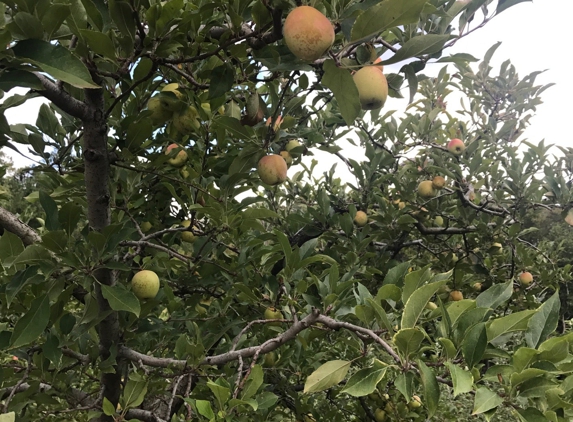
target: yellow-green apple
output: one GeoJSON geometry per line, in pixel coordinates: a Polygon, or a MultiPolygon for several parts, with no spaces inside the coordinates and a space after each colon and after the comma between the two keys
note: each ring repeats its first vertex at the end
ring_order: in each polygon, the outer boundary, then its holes
{"type": "Polygon", "coordinates": [[[142,270],[135,274],[131,281],[131,285],[132,291],[138,299],[151,299],[155,297],[158,293],[160,284],[159,279],[156,273],[152,271],[148,270],[142,270]]]}
{"type": "Polygon", "coordinates": [[[175,167],[181,167],[184,165],[188,158],[187,152],[179,145],[175,143],[171,143],[165,150],[165,154],[171,157],[167,161],[169,164],[175,167]]]}
{"type": "Polygon", "coordinates": [[[413,395],[411,400],[408,402],[408,407],[411,409],[416,409],[421,407],[422,405],[422,403],[420,397],[416,395],[413,395]]]}
{"type": "Polygon", "coordinates": [[[384,422],[386,419],[386,411],[380,408],[376,408],[378,409],[375,409],[374,415],[376,422],[384,422]]]}
{"type": "Polygon", "coordinates": [[[453,154],[457,156],[458,156],[462,155],[465,150],[465,145],[463,141],[457,138],[455,138],[450,140],[447,146],[447,149],[453,154]]]}
{"type": "Polygon", "coordinates": [[[183,93],[179,91],[179,87],[178,83],[170,83],[165,86],[162,90],[162,92],[172,92],[179,100],[183,99],[183,93]]]}
{"type": "Polygon", "coordinates": [[[144,233],[148,232],[152,227],[152,226],[151,222],[147,221],[144,221],[140,226],[141,231],[144,233]]]}
{"type": "Polygon", "coordinates": [[[497,242],[496,242],[492,244],[490,250],[491,250],[493,254],[498,255],[503,253],[503,246],[501,243],[497,242]]]}
{"type": "Polygon", "coordinates": [[[368,218],[367,214],[363,211],[357,211],[353,221],[358,227],[362,227],[366,225],[368,222],[368,218]]]}
{"type": "Polygon", "coordinates": [[[176,112],[173,116],[172,123],[174,127],[180,134],[185,135],[189,135],[195,133],[200,127],[200,123],[198,119],[198,114],[197,109],[193,106],[189,106],[179,112],[176,112]]]}
{"type": "Polygon", "coordinates": [[[428,180],[426,180],[419,183],[418,188],[418,193],[421,197],[426,198],[431,198],[435,196],[436,194],[436,190],[434,189],[432,181],[428,180]]]}
{"type": "Polygon", "coordinates": [[[292,154],[291,156],[290,152],[284,150],[279,152],[281,156],[285,161],[287,165],[287,167],[290,167],[292,165],[293,159],[292,154]]]}
{"type": "Polygon", "coordinates": [[[292,10],[288,15],[283,26],[283,34],[286,44],[291,52],[297,57],[306,61],[315,61],[328,51],[334,42],[335,36],[334,29],[328,18],[315,8],[308,6],[299,6],[292,10]]]}
{"type": "Polygon", "coordinates": [[[173,112],[167,107],[166,103],[161,98],[156,96],[149,99],[146,107],[153,113],[149,116],[153,125],[162,125],[172,118],[173,112]]]}
{"type": "Polygon", "coordinates": [[[461,291],[455,290],[451,292],[450,291],[449,297],[451,301],[459,301],[463,299],[463,294],[461,291]]]}
{"type": "Polygon", "coordinates": [[[525,287],[530,285],[531,284],[533,280],[533,276],[530,272],[526,271],[523,271],[519,276],[519,280],[521,284],[521,285],[525,287]]]}
{"type": "Polygon", "coordinates": [[[473,289],[478,292],[482,290],[482,283],[478,282],[477,282],[472,285],[472,287],[473,289]]]}
{"type": "Polygon", "coordinates": [[[383,67],[381,57],[379,57],[374,60],[373,64],[376,65],[376,69],[377,68],[381,71],[383,71],[384,65],[383,67]]]}
{"type": "Polygon", "coordinates": [[[276,355],[274,351],[272,351],[264,355],[263,362],[263,366],[268,367],[274,367],[276,363],[276,355]]]}
{"type": "Polygon", "coordinates": [[[444,224],[444,220],[442,216],[436,216],[434,219],[434,224],[437,226],[442,227],[444,224]]]}
{"type": "Polygon", "coordinates": [[[287,178],[287,172],[288,168],[285,159],[281,155],[271,154],[272,155],[267,155],[261,158],[258,163],[257,169],[259,176],[264,183],[270,185],[276,185],[284,182],[287,178]]]}
{"type": "Polygon", "coordinates": [[[435,189],[439,189],[437,190],[444,188],[446,184],[446,181],[444,177],[442,176],[435,176],[432,180],[432,184],[434,188],[435,189]]]}
{"type": "MultiPolygon", "coordinates": [[[[279,319],[283,319],[284,317],[281,311],[277,309],[274,307],[270,307],[266,309],[265,308],[264,317],[266,320],[279,319]]],[[[275,326],[280,326],[282,322],[276,321],[275,322],[271,322],[266,325],[275,326]]]]}
{"type": "Polygon", "coordinates": [[[292,153],[292,150],[296,148],[300,147],[303,145],[297,140],[291,140],[289,141],[288,141],[285,147],[285,150],[292,154],[296,154],[297,153],[292,153]]]}
{"type": "MultiPolygon", "coordinates": [[[[190,243],[194,243],[197,239],[197,238],[192,231],[183,231],[181,234],[181,240],[190,243]]],[[[187,228],[191,225],[191,221],[189,220],[185,220],[181,222],[181,226],[187,228]]]]}
{"type": "Polygon", "coordinates": [[[432,302],[428,302],[425,306],[425,309],[431,310],[435,310],[438,307],[436,303],[432,302]]]}
{"type": "Polygon", "coordinates": [[[353,76],[353,78],[359,93],[359,99],[363,110],[373,110],[381,108],[386,101],[388,94],[388,85],[385,75],[375,66],[365,66],[356,72],[353,76]]]}

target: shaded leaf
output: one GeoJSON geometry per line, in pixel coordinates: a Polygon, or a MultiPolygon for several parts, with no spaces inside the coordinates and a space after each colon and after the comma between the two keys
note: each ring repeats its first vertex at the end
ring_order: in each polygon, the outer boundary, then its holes
{"type": "Polygon", "coordinates": [[[322,391],[332,387],[340,383],[346,376],[350,368],[351,363],[350,361],[334,360],[325,363],[318,368],[307,378],[304,388],[304,393],[310,393],[322,391]]]}
{"type": "Polygon", "coordinates": [[[431,417],[435,414],[438,406],[440,394],[440,390],[438,382],[435,374],[433,370],[428,367],[422,360],[418,360],[418,367],[420,371],[420,375],[424,393],[424,403],[428,410],[428,416],[431,417]]]}
{"type": "Polygon", "coordinates": [[[527,344],[530,347],[535,348],[549,336],[557,328],[560,306],[559,293],[557,292],[540,306],[528,322],[527,331],[525,336],[527,344]]]}
{"type": "Polygon", "coordinates": [[[346,384],[345,388],[340,392],[356,397],[363,397],[373,392],[386,373],[387,368],[382,368],[378,369],[372,368],[364,368],[352,375],[346,384]]]}
{"type": "Polygon", "coordinates": [[[337,67],[333,60],[327,60],[324,64],[324,74],[321,82],[332,91],[338,103],[341,114],[347,125],[351,125],[360,113],[361,108],[359,99],[358,90],[352,76],[348,70],[337,67]]]}
{"type": "Polygon", "coordinates": [[[141,310],[139,301],[135,295],[120,284],[113,286],[101,285],[102,294],[107,301],[108,301],[111,308],[116,311],[127,311],[133,313],[137,316],[139,316],[141,310]]]}
{"type": "Polygon", "coordinates": [[[10,342],[12,347],[16,348],[30,343],[38,338],[44,331],[48,324],[50,315],[50,305],[48,295],[44,295],[35,299],[26,313],[15,325],[10,342]]]}
{"type": "Polygon", "coordinates": [[[417,36],[408,40],[396,54],[390,58],[384,61],[385,65],[396,63],[409,58],[419,56],[425,54],[432,54],[440,51],[446,42],[450,37],[450,35],[442,35],[430,34],[428,35],[417,36]]]}

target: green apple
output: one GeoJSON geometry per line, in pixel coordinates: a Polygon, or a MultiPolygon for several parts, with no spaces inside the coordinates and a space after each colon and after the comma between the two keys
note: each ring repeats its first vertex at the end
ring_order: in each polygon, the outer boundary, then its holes
{"type": "MultiPolygon", "coordinates": [[[[264,317],[266,320],[279,319],[283,319],[284,317],[281,311],[277,309],[274,307],[270,307],[266,309],[265,308],[264,317]]],[[[273,326],[280,326],[282,322],[276,321],[275,322],[271,322],[266,325],[273,326]]]]}
{"type": "Polygon", "coordinates": [[[434,189],[432,181],[428,180],[423,180],[418,186],[418,193],[421,197],[426,198],[432,198],[437,195],[436,194],[436,190],[434,189]]]}
{"type": "Polygon", "coordinates": [[[374,414],[376,422],[384,422],[386,419],[386,411],[380,408],[376,408],[374,414]]]}
{"type": "MultiPolygon", "coordinates": [[[[182,241],[190,243],[194,243],[197,239],[193,232],[189,231],[184,231],[181,233],[181,237],[182,241]]],[[[181,224],[181,226],[188,228],[190,226],[191,222],[190,220],[184,220],[181,224]]]]}
{"type": "Polygon", "coordinates": [[[356,72],[353,76],[354,81],[358,90],[360,103],[363,110],[371,110],[380,109],[384,104],[388,96],[388,84],[386,78],[377,66],[365,66],[356,72]]]}
{"type": "Polygon", "coordinates": [[[158,293],[160,284],[159,279],[156,273],[152,271],[148,270],[142,270],[135,274],[131,281],[131,285],[132,291],[138,299],[151,299],[155,297],[158,293]]]}
{"type": "Polygon", "coordinates": [[[190,135],[196,132],[200,127],[200,123],[198,119],[198,113],[196,107],[190,106],[183,110],[174,114],[172,122],[174,128],[182,135],[190,135]]]}
{"type": "Polygon", "coordinates": [[[152,227],[152,226],[151,222],[147,221],[144,221],[140,226],[141,231],[144,233],[148,232],[152,227]]]}
{"type": "Polygon", "coordinates": [[[368,222],[368,218],[367,214],[363,211],[357,211],[353,221],[358,227],[361,227],[365,226],[368,222]]]}

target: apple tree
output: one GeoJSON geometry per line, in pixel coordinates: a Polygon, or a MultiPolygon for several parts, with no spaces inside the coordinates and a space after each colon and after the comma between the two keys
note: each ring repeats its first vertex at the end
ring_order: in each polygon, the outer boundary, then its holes
{"type": "Polygon", "coordinates": [[[449,54],[448,48],[521,0],[314,1],[309,4],[284,0],[108,0],[4,0],[0,31],[3,43],[0,89],[26,88],[4,96],[0,126],[2,148],[25,148],[36,163],[24,189],[12,180],[0,203],[0,384],[0,421],[137,421],[410,421],[491,418],[554,422],[570,420],[573,412],[573,339],[561,309],[570,271],[560,244],[536,237],[532,218],[545,211],[571,224],[571,149],[550,155],[548,143],[525,139],[524,133],[546,87],[535,84],[537,73],[521,77],[509,61],[493,70],[494,45],[480,62],[468,53],[449,54]],[[38,97],[45,99],[34,124],[9,124],[3,112],[38,97]],[[352,156],[344,141],[361,147],[363,158],[352,156]],[[429,63],[442,63],[439,72],[425,74],[429,63]],[[333,168],[313,157],[327,153],[333,168]]]}

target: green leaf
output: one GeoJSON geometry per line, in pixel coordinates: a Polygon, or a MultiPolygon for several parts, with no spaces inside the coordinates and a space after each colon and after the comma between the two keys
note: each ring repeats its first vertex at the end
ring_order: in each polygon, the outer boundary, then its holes
{"type": "Polygon", "coordinates": [[[406,274],[404,278],[404,286],[402,294],[402,301],[405,305],[411,294],[415,291],[421,286],[430,280],[432,274],[430,264],[418,270],[412,271],[406,274]]]}
{"type": "Polygon", "coordinates": [[[445,364],[448,368],[450,372],[452,380],[453,386],[453,392],[454,398],[459,395],[472,391],[473,383],[473,377],[471,372],[464,370],[456,365],[450,362],[446,362],[445,364]]]}
{"type": "Polygon", "coordinates": [[[124,389],[123,394],[122,400],[124,409],[134,408],[139,406],[143,401],[147,392],[147,382],[139,380],[129,379],[124,389]]]}
{"type": "Polygon", "coordinates": [[[494,285],[480,294],[476,299],[476,306],[479,307],[495,309],[500,305],[510,299],[513,293],[513,284],[511,280],[507,282],[502,284],[498,284],[494,285]]]}
{"type": "Polygon", "coordinates": [[[110,59],[115,59],[115,48],[111,39],[106,35],[101,32],[84,29],[83,28],[80,32],[82,36],[87,42],[88,46],[96,53],[110,59]]]}
{"type": "Polygon", "coordinates": [[[479,362],[483,355],[487,346],[487,333],[485,323],[482,322],[475,325],[468,331],[462,343],[462,351],[465,361],[469,368],[472,368],[479,362]]]}
{"type": "Polygon", "coordinates": [[[206,386],[211,390],[215,397],[218,403],[220,409],[223,409],[225,405],[229,399],[231,395],[230,389],[224,386],[217,384],[216,382],[208,381],[206,386]]]}
{"type": "Polygon", "coordinates": [[[539,307],[528,322],[527,331],[525,335],[527,345],[532,348],[536,348],[541,343],[552,333],[556,330],[559,317],[560,304],[559,293],[557,292],[539,307]]]}
{"type": "Polygon", "coordinates": [[[15,69],[9,71],[5,71],[0,74],[0,89],[7,92],[16,87],[21,87],[35,89],[39,90],[44,89],[38,78],[33,73],[26,71],[15,69]]]}
{"type": "Polygon", "coordinates": [[[279,215],[275,212],[271,210],[263,208],[247,208],[242,214],[243,218],[248,219],[258,219],[275,218],[279,218],[279,215]]]}
{"type": "Polygon", "coordinates": [[[409,96],[409,103],[412,103],[414,97],[417,92],[418,84],[418,80],[414,68],[410,65],[404,65],[402,70],[406,77],[408,81],[409,91],[410,95],[409,96]]]}
{"type": "Polygon", "coordinates": [[[140,311],[140,302],[134,294],[126,289],[122,285],[118,284],[114,286],[102,285],[101,286],[103,297],[108,301],[111,308],[116,311],[127,311],[132,313],[139,317],[140,311]]]}
{"type": "Polygon", "coordinates": [[[440,388],[435,374],[433,370],[427,367],[423,361],[419,360],[417,361],[424,393],[424,402],[428,410],[428,416],[431,418],[435,413],[437,409],[439,401],[440,393],[440,388]]]}
{"type": "Polygon", "coordinates": [[[399,264],[391,268],[387,273],[384,278],[383,282],[383,286],[389,284],[402,285],[404,276],[408,273],[408,270],[411,264],[407,261],[399,264]]]}
{"type": "Polygon", "coordinates": [[[337,101],[341,114],[347,125],[351,125],[359,115],[361,109],[357,87],[352,76],[348,70],[337,67],[333,60],[326,60],[323,65],[324,73],[322,80],[323,84],[332,91],[337,101]]]}
{"type": "Polygon", "coordinates": [[[533,1],[531,0],[499,0],[496,10],[496,14],[500,14],[500,13],[517,4],[528,1],[533,1]]]}
{"type": "Polygon", "coordinates": [[[386,372],[387,368],[376,369],[371,367],[362,369],[351,376],[342,392],[350,395],[354,397],[362,397],[374,392],[378,384],[383,378],[386,372]]]}
{"type": "Polygon", "coordinates": [[[31,303],[30,308],[23,317],[19,319],[14,328],[10,341],[11,347],[16,348],[30,343],[37,339],[44,331],[48,324],[50,316],[50,304],[48,295],[43,295],[38,297],[31,303]]]}
{"type": "Polygon", "coordinates": [[[18,256],[13,262],[13,265],[22,264],[27,264],[31,265],[36,263],[41,264],[51,259],[50,253],[41,245],[34,244],[29,246],[21,253],[18,256]]]}
{"type": "Polygon", "coordinates": [[[399,62],[412,57],[416,57],[425,54],[432,54],[441,50],[450,37],[450,35],[442,35],[430,34],[428,35],[417,36],[408,40],[396,54],[387,60],[384,61],[384,65],[387,65],[399,62]]]}
{"type": "Polygon", "coordinates": [[[70,202],[67,202],[60,207],[59,214],[59,221],[64,230],[67,232],[68,236],[72,234],[76,227],[81,217],[82,208],[70,202]]]}
{"type": "Polygon", "coordinates": [[[13,300],[16,296],[21,290],[29,281],[34,279],[38,279],[42,280],[44,278],[42,274],[38,274],[39,270],[39,266],[28,266],[26,269],[16,272],[9,282],[5,288],[6,301],[8,308],[9,308],[13,300]]]}
{"type": "Polygon", "coordinates": [[[393,337],[393,342],[400,353],[406,358],[408,358],[418,352],[419,352],[421,344],[424,339],[424,335],[421,331],[416,328],[406,328],[398,331],[393,337]]]}
{"type": "Polygon", "coordinates": [[[61,46],[52,44],[41,40],[31,39],[18,42],[12,49],[16,57],[32,63],[51,76],[56,79],[61,80],[79,88],[98,88],[98,85],[94,84],[88,71],[84,64],[67,49],[61,46]]]}
{"type": "Polygon", "coordinates": [[[58,230],[59,226],[58,213],[58,208],[56,203],[48,194],[43,191],[39,191],[39,200],[42,207],[46,213],[46,228],[51,231],[58,230]]]}
{"type": "Polygon", "coordinates": [[[115,413],[115,406],[105,397],[104,396],[102,406],[104,414],[108,416],[114,415],[115,413]]]}
{"type": "Polygon", "coordinates": [[[525,331],[527,328],[529,319],[531,318],[536,311],[534,310],[527,310],[518,312],[493,320],[487,327],[487,333],[488,341],[490,342],[507,333],[517,331],[525,331]]]}
{"type": "MultiPolygon", "coordinates": [[[[237,118],[226,116],[217,116],[213,121],[215,128],[222,128],[224,129],[235,138],[242,140],[247,140],[253,138],[253,132],[241,124],[237,118]]],[[[256,151],[260,155],[261,152],[260,149],[256,151]]]]}
{"type": "Polygon", "coordinates": [[[310,393],[322,391],[332,387],[340,383],[346,376],[350,368],[351,363],[350,361],[334,360],[325,363],[318,368],[307,378],[304,388],[304,393],[310,393]]]}
{"type": "Polygon", "coordinates": [[[8,266],[12,265],[14,259],[24,250],[24,246],[20,238],[14,234],[6,230],[5,229],[3,234],[0,238],[0,251],[1,261],[2,265],[8,266]]]}
{"type": "Polygon", "coordinates": [[[374,6],[367,9],[361,14],[357,18],[352,28],[351,39],[354,43],[359,40],[366,41],[387,29],[402,25],[418,22],[421,13],[426,3],[426,0],[410,0],[406,1],[400,0],[385,0],[374,6]]]}
{"type": "Polygon", "coordinates": [[[276,405],[275,404],[278,400],[278,396],[271,392],[267,391],[263,391],[262,393],[257,396],[258,408],[259,409],[269,409],[276,405]]]}
{"type": "Polygon", "coordinates": [[[401,328],[413,328],[426,305],[439,288],[447,283],[447,280],[443,280],[432,283],[420,287],[412,293],[405,304],[401,324],[401,328]]]}
{"type": "Polygon", "coordinates": [[[231,91],[231,89],[235,81],[235,73],[232,67],[224,64],[215,68],[211,72],[211,82],[209,88],[209,94],[208,98],[209,100],[220,97],[231,91]]]}
{"type": "Polygon", "coordinates": [[[205,400],[196,400],[196,403],[195,403],[197,410],[198,413],[203,416],[209,420],[213,420],[215,416],[213,411],[211,407],[211,403],[209,401],[205,400]]]}
{"type": "Polygon", "coordinates": [[[133,18],[133,12],[131,7],[128,2],[124,1],[116,0],[109,0],[109,10],[110,16],[115,24],[119,30],[123,35],[128,37],[133,40],[135,39],[135,30],[136,32],[135,22],[133,18]]]}
{"type": "Polygon", "coordinates": [[[13,22],[7,25],[7,26],[12,34],[16,39],[42,39],[43,35],[43,28],[41,23],[36,16],[26,12],[19,12],[14,15],[13,22]]]}
{"type": "Polygon", "coordinates": [[[472,415],[474,415],[486,412],[489,410],[494,409],[498,406],[503,403],[503,399],[496,394],[496,393],[485,387],[479,387],[476,392],[474,402],[474,406],[473,410],[472,415]]]}
{"type": "Polygon", "coordinates": [[[241,397],[242,400],[246,400],[254,396],[257,392],[263,382],[264,376],[263,369],[261,365],[254,365],[247,381],[241,397]]]}
{"type": "Polygon", "coordinates": [[[52,38],[52,34],[58,30],[69,15],[70,13],[70,5],[64,4],[52,3],[42,18],[42,25],[47,36],[47,40],[52,38]]]}

